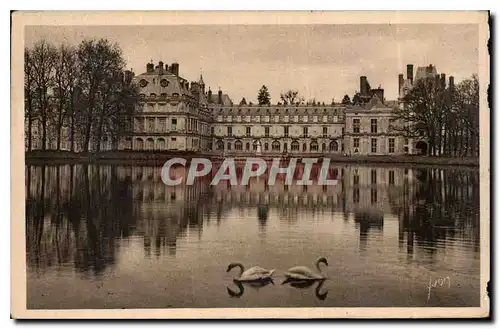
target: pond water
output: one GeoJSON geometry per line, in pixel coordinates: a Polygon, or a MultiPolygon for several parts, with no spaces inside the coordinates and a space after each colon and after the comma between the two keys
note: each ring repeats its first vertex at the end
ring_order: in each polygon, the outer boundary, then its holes
{"type": "MultiPolygon", "coordinates": [[[[27,300],[29,309],[264,307],[358,307],[480,306],[479,171],[473,168],[455,168],[336,165],[335,174],[339,182],[332,186],[285,186],[281,179],[269,187],[262,178],[253,178],[248,186],[210,185],[210,181],[200,180],[191,186],[166,186],[160,178],[161,166],[67,165],[26,165],[27,300]],[[302,286],[283,284],[285,270],[298,264],[316,270],[315,263],[320,256],[327,258],[328,266],[320,265],[320,270],[328,277],[324,281],[302,286]],[[240,262],[247,268],[256,265],[275,270],[273,282],[266,285],[237,285],[232,280],[240,274],[238,268],[225,272],[230,262],[240,262]]],[[[177,168],[178,174],[183,175],[183,168],[177,168]]]]}

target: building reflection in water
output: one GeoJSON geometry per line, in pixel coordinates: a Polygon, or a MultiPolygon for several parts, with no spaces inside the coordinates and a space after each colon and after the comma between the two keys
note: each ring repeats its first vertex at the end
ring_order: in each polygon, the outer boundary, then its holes
{"type": "MultiPolygon", "coordinates": [[[[232,209],[249,209],[254,214],[260,233],[265,235],[268,225],[270,212],[275,210],[281,221],[294,225],[303,213],[314,216],[317,212],[339,213],[347,224],[353,219],[359,234],[360,251],[366,250],[371,232],[382,232],[387,215],[398,219],[398,238],[400,247],[411,261],[417,249],[432,255],[438,242],[449,237],[468,241],[479,251],[479,175],[476,169],[403,168],[373,167],[339,164],[330,173],[339,180],[336,185],[322,186],[315,184],[309,186],[285,185],[282,177],[273,185],[268,185],[266,177],[252,178],[248,186],[233,186],[223,181],[215,186],[210,185],[210,178],[197,180],[193,186],[167,186],[160,179],[161,167],[98,165],[26,166],[26,241],[28,266],[35,270],[70,263],[79,271],[98,275],[114,265],[120,244],[114,243],[118,239],[125,240],[132,236],[142,238],[146,257],[175,256],[178,240],[184,238],[188,232],[202,236],[204,223],[208,226],[214,213],[218,226],[232,209]]],[[[186,176],[185,168],[179,167],[173,171],[173,176],[186,176]]]]}

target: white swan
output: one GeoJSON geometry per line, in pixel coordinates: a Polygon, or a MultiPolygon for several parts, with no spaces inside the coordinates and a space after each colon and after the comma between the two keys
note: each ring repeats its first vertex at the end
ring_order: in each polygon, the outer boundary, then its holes
{"type": "Polygon", "coordinates": [[[271,279],[272,274],[274,273],[275,269],[268,270],[257,266],[252,267],[246,270],[245,270],[243,265],[240,263],[233,263],[229,264],[226,272],[230,272],[234,267],[240,267],[240,273],[239,278],[235,279],[237,281],[258,281],[267,280],[271,279]]]}
{"type": "Polygon", "coordinates": [[[326,258],[322,257],[317,260],[316,265],[318,272],[316,272],[307,267],[303,266],[299,266],[293,267],[287,270],[284,274],[287,279],[286,281],[295,280],[323,280],[327,278],[321,273],[320,265],[318,264],[323,263],[328,266],[328,262],[327,262],[326,258]]]}

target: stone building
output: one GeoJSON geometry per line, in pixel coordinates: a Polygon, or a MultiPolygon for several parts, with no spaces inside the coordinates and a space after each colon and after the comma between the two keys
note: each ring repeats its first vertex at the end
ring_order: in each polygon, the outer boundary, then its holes
{"type": "Polygon", "coordinates": [[[205,98],[205,86],[201,75],[199,81],[190,83],[179,75],[179,63],[173,63],[170,67],[160,61],[156,68],[153,63],[146,64],[146,72],[135,77],[134,80],[139,87],[140,99],[137,112],[132,120],[133,128],[130,136],[126,137],[122,145],[121,149],[146,150],[159,150],[205,151],[212,149],[211,126],[212,117],[205,98]]]}
{"type": "MultiPolygon", "coordinates": [[[[156,65],[147,62],[145,72],[136,76],[129,72],[130,78],[139,88],[140,100],[130,124],[130,131],[118,141],[104,140],[100,150],[175,151],[209,152],[232,155],[267,155],[272,156],[284,153],[307,156],[344,155],[388,155],[411,154],[417,149],[417,143],[426,141],[410,139],[392,128],[395,124],[393,110],[399,106],[405,106],[403,98],[414,85],[414,81],[430,75],[438,75],[435,66],[419,67],[414,77],[412,64],[408,64],[406,80],[403,74],[399,75],[399,98],[395,101],[385,100],[383,87],[372,88],[366,76],[361,76],[359,90],[354,96],[351,104],[295,104],[291,105],[275,104],[268,105],[236,104],[220,88],[217,92],[207,89],[202,76],[191,82],[181,76],[178,63],[165,64],[161,61],[156,65]]],[[[39,139],[39,127],[35,122],[33,134],[35,140],[39,139]]],[[[69,143],[64,139],[61,149],[69,149],[69,143]]],[[[37,150],[41,146],[35,142],[32,147],[37,150]]],[[[444,81],[445,77],[442,73],[439,78],[444,81]]],[[[52,144],[47,149],[55,149],[52,144]]]]}
{"type": "Polygon", "coordinates": [[[263,105],[244,106],[213,106],[213,112],[214,120],[213,124],[215,151],[237,154],[253,153],[270,154],[290,153],[295,154],[307,153],[321,154],[326,153],[341,154],[343,146],[342,141],[344,122],[344,115],[345,107],[338,105],[325,106],[299,105],[263,105]]]}

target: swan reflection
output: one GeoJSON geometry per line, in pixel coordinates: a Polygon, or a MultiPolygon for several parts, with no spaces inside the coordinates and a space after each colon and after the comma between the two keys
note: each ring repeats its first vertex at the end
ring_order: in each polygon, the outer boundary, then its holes
{"type": "Polygon", "coordinates": [[[316,284],[315,293],[316,297],[321,300],[325,300],[328,294],[328,291],[321,293],[321,289],[326,279],[321,279],[311,280],[313,279],[304,280],[289,278],[282,282],[282,285],[287,284],[295,288],[300,289],[308,288],[316,284]]]}
{"type": "Polygon", "coordinates": [[[257,290],[270,284],[274,284],[272,278],[267,278],[265,279],[253,281],[241,281],[234,279],[233,282],[237,287],[238,289],[237,291],[230,289],[232,288],[226,287],[229,296],[235,298],[239,298],[244,294],[244,290],[245,290],[244,286],[250,287],[256,290],[257,290]]]}

